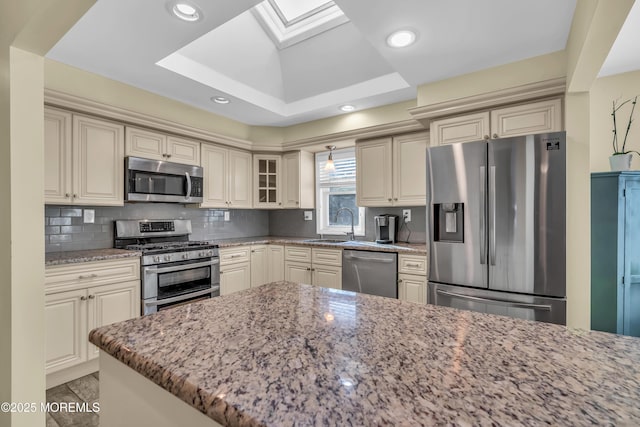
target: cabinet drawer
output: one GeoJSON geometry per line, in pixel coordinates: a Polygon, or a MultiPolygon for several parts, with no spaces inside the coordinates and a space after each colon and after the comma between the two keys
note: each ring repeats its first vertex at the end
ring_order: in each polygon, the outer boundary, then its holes
{"type": "Polygon", "coordinates": [[[220,265],[226,265],[234,263],[245,262],[250,262],[250,246],[242,246],[244,247],[239,247],[219,250],[220,261],[220,265]]]}
{"type": "Polygon", "coordinates": [[[77,286],[85,287],[130,281],[135,280],[140,280],[140,263],[139,258],[131,258],[125,260],[88,262],[69,265],[49,266],[45,268],[45,286],[47,291],[54,290],[64,290],[79,287],[77,286]]]}
{"type": "Polygon", "coordinates": [[[312,264],[322,264],[327,265],[342,266],[342,250],[338,249],[322,249],[312,248],[312,264]]]}
{"type": "Polygon", "coordinates": [[[398,260],[398,272],[403,273],[425,275],[427,274],[427,260],[426,256],[406,255],[400,254],[398,260]]]}
{"type": "Polygon", "coordinates": [[[306,247],[292,246],[285,246],[285,260],[290,261],[295,261],[311,263],[311,248],[306,247]]]}

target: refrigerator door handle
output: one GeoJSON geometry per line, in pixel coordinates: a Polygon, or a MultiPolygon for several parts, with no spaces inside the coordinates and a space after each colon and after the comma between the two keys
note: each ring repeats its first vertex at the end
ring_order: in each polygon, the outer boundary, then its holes
{"type": "Polygon", "coordinates": [[[457,298],[480,302],[490,303],[497,304],[505,306],[517,308],[521,308],[545,311],[551,311],[552,308],[551,305],[540,304],[520,303],[507,300],[498,299],[490,298],[492,299],[460,294],[446,291],[439,289],[436,292],[441,295],[457,298]]]}
{"type": "Polygon", "coordinates": [[[489,231],[490,235],[489,242],[489,250],[490,264],[496,266],[496,166],[490,166],[489,183],[489,196],[490,210],[489,217],[490,215],[489,231]]]}
{"type": "Polygon", "coordinates": [[[487,253],[486,230],[487,225],[486,222],[486,202],[486,167],[481,165],[480,170],[480,200],[481,212],[479,216],[480,222],[480,264],[487,264],[487,253]]]}

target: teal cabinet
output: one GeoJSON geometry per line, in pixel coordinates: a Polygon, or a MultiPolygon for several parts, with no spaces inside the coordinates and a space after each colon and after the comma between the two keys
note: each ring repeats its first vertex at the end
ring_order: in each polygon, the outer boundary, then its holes
{"type": "Polygon", "coordinates": [[[596,173],[591,174],[591,329],[640,337],[640,171],[628,171],[626,172],[596,173]]]}

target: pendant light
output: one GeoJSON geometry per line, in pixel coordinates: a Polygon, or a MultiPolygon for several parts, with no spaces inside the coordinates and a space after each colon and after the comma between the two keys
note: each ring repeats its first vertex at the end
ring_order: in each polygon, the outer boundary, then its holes
{"type": "Polygon", "coordinates": [[[329,156],[324,168],[325,171],[335,171],[335,165],[333,160],[332,155],[333,150],[335,150],[336,146],[332,145],[327,145],[326,148],[330,151],[329,156]]]}

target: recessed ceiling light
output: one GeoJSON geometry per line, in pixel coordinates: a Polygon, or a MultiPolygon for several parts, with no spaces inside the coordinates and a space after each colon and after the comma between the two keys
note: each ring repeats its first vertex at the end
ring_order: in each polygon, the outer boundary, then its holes
{"type": "Polygon", "coordinates": [[[387,40],[387,44],[391,47],[399,48],[408,46],[414,43],[416,39],[416,35],[413,31],[407,30],[400,30],[395,32],[388,36],[387,40]]]}
{"type": "Polygon", "coordinates": [[[177,17],[183,20],[191,22],[197,21],[201,19],[201,13],[197,7],[191,3],[186,2],[182,1],[179,1],[173,4],[172,11],[177,17]]]}
{"type": "Polygon", "coordinates": [[[220,96],[215,96],[217,97],[212,97],[211,100],[219,104],[229,104],[230,102],[230,100],[228,98],[220,96]]]}
{"type": "Polygon", "coordinates": [[[355,110],[356,108],[355,106],[347,104],[340,107],[340,111],[341,110],[345,112],[350,112],[355,110]]]}

